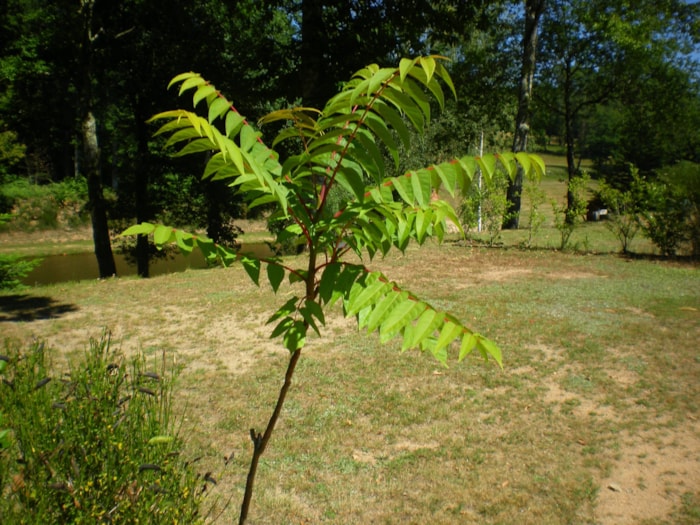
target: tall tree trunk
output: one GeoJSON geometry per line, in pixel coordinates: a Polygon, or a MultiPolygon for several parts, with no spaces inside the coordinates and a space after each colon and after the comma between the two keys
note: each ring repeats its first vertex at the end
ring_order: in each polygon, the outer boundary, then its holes
{"type": "MultiPolygon", "coordinates": [[[[516,153],[526,151],[530,126],[530,110],[533,81],[536,65],[537,31],[539,20],[545,8],[545,0],[526,0],[525,7],[525,25],[523,41],[518,107],[515,124],[514,138],[512,151],[516,153]]],[[[521,199],[524,175],[523,170],[519,166],[514,180],[509,182],[507,193],[507,207],[503,225],[503,229],[517,229],[519,225],[519,220],[521,205],[521,199]]]]}
{"type": "Polygon", "coordinates": [[[83,18],[82,41],[80,52],[80,97],[81,137],[83,149],[83,172],[87,181],[89,204],[93,234],[94,247],[100,278],[106,278],[116,275],[116,267],[111,247],[107,217],[107,208],[103,192],[100,167],[100,152],[97,131],[97,125],[93,110],[93,85],[94,43],[99,35],[92,32],[94,0],[81,0],[80,11],[83,18]]]}
{"type": "Polygon", "coordinates": [[[92,111],[88,110],[82,119],[83,169],[87,181],[90,213],[93,232],[93,237],[95,253],[97,259],[100,279],[116,275],[116,267],[111,247],[107,217],[106,203],[104,197],[99,166],[100,160],[100,154],[98,142],[96,121],[92,111]]]}
{"type": "Polygon", "coordinates": [[[324,47],[323,0],[302,0],[302,22],[301,65],[300,70],[301,96],[304,106],[318,107],[326,101],[326,95],[323,88],[325,84],[322,73],[324,47]]]}
{"type": "MultiPolygon", "coordinates": [[[[136,222],[140,223],[151,220],[150,205],[148,195],[149,170],[148,161],[149,157],[148,146],[147,111],[143,106],[142,98],[137,94],[133,103],[137,138],[137,157],[134,188],[135,192],[136,222]]],[[[147,235],[138,235],[136,241],[136,250],[137,274],[141,277],[147,278],[150,274],[149,264],[150,260],[150,244],[147,235]]]]}

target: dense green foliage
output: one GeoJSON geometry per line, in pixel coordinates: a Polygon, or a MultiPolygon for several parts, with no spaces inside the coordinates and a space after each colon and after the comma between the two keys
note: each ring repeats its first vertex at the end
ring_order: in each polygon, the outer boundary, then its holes
{"type": "Polygon", "coordinates": [[[151,368],[142,357],[126,359],[112,348],[107,337],[99,341],[93,340],[84,356],[64,374],[50,362],[50,349],[40,342],[24,348],[7,341],[0,365],[2,404],[0,415],[0,511],[4,523],[29,524],[64,523],[197,523],[200,519],[203,481],[181,455],[183,441],[175,433],[177,426],[171,414],[172,378],[169,371],[151,368]]]}
{"type": "Polygon", "coordinates": [[[682,159],[698,160],[697,126],[700,115],[700,97],[697,66],[689,56],[700,40],[699,5],[677,0],[663,3],[647,0],[634,2],[614,0],[562,0],[548,3],[543,16],[535,91],[536,102],[534,125],[559,137],[566,150],[569,178],[575,176],[578,168],[576,158],[583,154],[593,157],[600,167],[606,166],[611,175],[627,172],[627,163],[636,164],[645,174],[682,159]]]}
{"type": "Polygon", "coordinates": [[[57,183],[41,184],[36,184],[29,180],[20,178],[0,186],[0,212],[10,214],[9,220],[4,224],[3,229],[29,231],[55,228],[59,226],[74,227],[85,223],[87,219],[85,209],[87,202],[87,194],[84,178],[71,178],[57,183]]]}
{"type": "MultiPolygon", "coordinates": [[[[0,176],[6,181],[19,177],[41,182],[69,179],[85,169],[81,147],[80,120],[88,99],[97,121],[102,182],[116,191],[107,211],[112,220],[160,221],[206,228],[210,237],[231,242],[236,232],[228,227],[232,219],[250,212],[222,188],[211,192],[198,182],[199,164],[165,157],[144,121],[171,104],[172,99],[162,96],[162,87],[176,72],[194,68],[236,99],[238,109],[255,120],[275,108],[294,104],[321,105],[352,72],[369,62],[385,64],[407,54],[439,53],[452,59],[447,67],[460,88],[456,101],[448,103],[443,114],[429,125],[425,138],[401,152],[399,172],[475,150],[483,131],[487,149],[503,150],[511,144],[517,96],[523,19],[522,2],[445,1],[329,2],[318,0],[223,1],[153,3],[129,0],[115,4],[104,0],[85,0],[73,6],[29,0],[8,0],[0,4],[0,176]],[[167,193],[178,197],[167,202],[161,197],[167,193]]],[[[578,155],[595,159],[597,168],[615,177],[625,174],[630,161],[646,175],[681,160],[698,160],[700,103],[693,51],[698,40],[698,4],[645,2],[559,0],[546,3],[540,32],[531,135],[539,138],[537,147],[546,147],[550,140],[564,145],[570,155],[570,177],[576,172],[578,155]]],[[[279,131],[272,127],[262,131],[268,141],[279,131]]]]}
{"type": "Polygon", "coordinates": [[[636,166],[630,169],[630,183],[615,186],[604,181],[598,193],[601,201],[609,209],[606,225],[616,236],[620,242],[623,253],[627,253],[630,242],[639,230],[656,245],[662,255],[673,257],[681,252],[697,257],[700,253],[700,164],[684,162],[663,170],[659,177],[642,176],[636,166]]]}

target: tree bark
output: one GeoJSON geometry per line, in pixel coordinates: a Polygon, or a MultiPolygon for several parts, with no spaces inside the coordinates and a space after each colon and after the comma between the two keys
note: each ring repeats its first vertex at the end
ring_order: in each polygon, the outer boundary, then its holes
{"type": "Polygon", "coordinates": [[[90,213],[93,232],[94,247],[97,260],[100,278],[116,276],[116,267],[111,247],[108,225],[106,203],[104,197],[99,166],[100,156],[97,134],[96,120],[92,111],[88,110],[82,119],[83,169],[87,181],[90,213]]]}
{"type": "MultiPolygon", "coordinates": [[[[545,7],[545,0],[527,0],[525,7],[525,24],[522,53],[522,62],[520,80],[518,107],[516,118],[512,151],[516,153],[526,151],[530,126],[530,110],[532,95],[532,89],[536,63],[537,34],[538,24],[545,7]]],[[[503,225],[503,229],[517,229],[519,225],[519,218],[521,206],[521,198],[524,172],[519,166],[514,180],[510,181],[507,191],[507,207],[503,225]]]]}
{"type": "MultiPolygon", "coordinates": [[[[146,124],[147,112],[143,106],[142,98],[138,94],[133,102],[136,126],[137,146],[137,158],[134,187],[135,195],[136,219],[138,224],[152,219],[150,211],[148,192],[149,172],[148,130],[146,124]]],[[[147,235],[138,235],[136,241],[136,249],[135,254],[137,265],[137,273],[140,277],[148,278],[150,274],[150,244],[147,235]]]]}
{"type": "Polygon", "coordinates": [[[80,95],[81,137],[83,149],[83,172],[87,181],[89,204],[93,234],[94,247],[98,266],[100,279],[116,275],[116,267],[111,247],[107,216],[107,207],[103,192],[100,167],[100,153],[97,130],[97,124],[93,111],[93,83],[94,43],[99,35],[92,32],[94,0],[81,0],[80,12],[83,18],[82,41],[80,52],[80,95]]]}
{"type": "Polygon", "coordinates": [[[304,106],[319,107],[326,101],[326,96],[322,74],[324,46],[323,9],[323,2],[319,0],[302,0],[302,21],[301,33],[302,35],[300,76],[301,96],[304,106]]]}
{"type": "Polygon", "coordinates": [[[570,184],[572,180],[576,175],[575,156],[575,138],[574,125],[575,111],[572,100],[573,84],[572,60],[567,60],[565,67],[564,98],[565,141],[566,153],[568,182],[567,187],[567,197],[566,220],[567,224],[573,223],[573,218],[570,212],[574,204],[574,197],[570,189],[570,184]]]}

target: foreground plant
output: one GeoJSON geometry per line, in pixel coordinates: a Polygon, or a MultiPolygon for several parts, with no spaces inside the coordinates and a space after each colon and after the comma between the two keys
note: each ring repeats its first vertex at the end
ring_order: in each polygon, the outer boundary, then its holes
{"type": "Polygon", "coordinates": [[[0,510],[3,523],[43,524],[54,523],[201,523],[205,519],[200,513],[203,492],[209,481],[199,477],[180,455],[182,444],[171,418],[171,379],[162,368],[156,371],[147,367],[142,357],[127,360],[111,347],[109,337],[93,341],[83,359],[64,374],[54,368],[49,359],[50,350],[41,342],[26,349],[8,342],[0,359],[0,391],[4,429],[0,430],[0,510]]]}
{"type": "MultiPolygon", "coordinates": [[[[260,125],[281,121],[287,123],[272,142],[272,148],[284,142],[299,152],[281,161],[278,154],[263,143],[260,135],[216,88],[194,72],[175,76],[170,85],[180,84],[180,94],[193,91],[193,106],[206,103],[206,118],[187,110],[173,110],[156,115],[152,120],[165,121],[157,133],[168,137],[167,144],[178,148],[177,155],[210,152],[203,178],[227,179],[251,207],[266,205],[275,208],[271,219],[286,223],[276,236],[277,243],[301,242],[307,251],[306,265],[295,267],[288,260],[243,254],[240,259],[251,280],[259,285],[262,274],[276,293],[285,278],[299,291],[271,315],[272,337],[280,337],[290,356],[282,388],[265,431],[250,430],[253,451],[239,522],[246,522],[259,459],[265,451],[281,411],[309,329],[320,335],[326,309],[340,301],[345,316],[355,316],[361,329],[378,333],[382,343],[400,336],[403,350],[414,348],[431,352],[443,365],[447,363],[449,347],[457,341],[459,362],[475,349],[501,364],[501,352],[494,343],[469,329],[451,314],[437,310],[379,272],[369,270],[364,264],[345,261],[343,257],[351,251],[361,259],[389,253],[393,247],[403,252],[412,241],[422,244],[432,236],[442,241],[446,220],[459,224],[453,206],[436,196],[441,187],[451,194],[469,187],[478,169],[489,179],[501,168],[512,178],[519,163],[526,172],[544,170],[540,158],[522,153],[461,158],[395,176],[388,176],[384,152],[398,165],[400,145],[408,146],[411,127],[422,134],[431,114],[431,98],[443,107],[446,87],[454,94],[454,85],[439,56],[401,60],[398,68],[380,68],[374,64],[358,71],[339,94],[330,99],[322,110],[302,107],[274,111],[260,120],[260,125]]],[[[143,223],[125,230],[124,235],[151,234],[158,247],[174,242],[186,253],[198,246],[208,258],[228,264],[237,260],[239,254],[210,240],[163,225],[143,223]]]]}

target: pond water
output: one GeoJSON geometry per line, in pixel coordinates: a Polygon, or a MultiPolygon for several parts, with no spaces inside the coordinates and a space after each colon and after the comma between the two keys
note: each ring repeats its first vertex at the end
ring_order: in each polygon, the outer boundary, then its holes
{"type": "MultiPolygon", "coordinates": [[[[99,273],[95,253],[80,253],[79,254],[53,255],[44,257],[40,265],[36,268],[22,280],[23,284],[33,286],[83,280],[98,279],[99,273]]],[[[163,258],[152,260],[150,266],[150,275],[153,276],[184,271],[188,269],[203,269],[208,268],[206,262],[200,251],[195,250],[192,254],[185,256],[179,253],[163,258]]],[[[114,254],[115,262],[118,276],[137,275],[136,265],[128,261],[123,254],[114,254]]],[[[271,252],[269,247],[265,243],[244,245],[240,251],[245,252],[252,252],[261,257],[269,256],[271,252]]]]}

